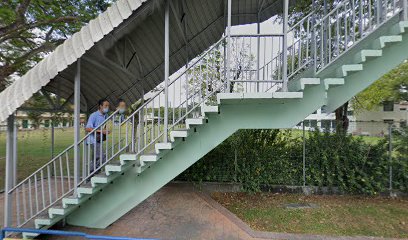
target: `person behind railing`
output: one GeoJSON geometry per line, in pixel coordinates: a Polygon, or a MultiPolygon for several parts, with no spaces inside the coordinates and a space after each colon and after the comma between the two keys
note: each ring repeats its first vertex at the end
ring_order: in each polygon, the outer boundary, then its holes
{"type": "Polygon", "coordinates": [[[102,99],[98,101],[98,110],[91,114],[89,118],[85,129],[87,133],[92,132],[95,128],[99,128],[92,134],[87,137],[87,144],[91,147],[92,154],[91,158],[89,162],[90,163],[89,170],[92,173],[104,162],[106,157],[102,148],[103,141],[107,140],[106,139],[106,135],[110,133],[106,128],[106,126],[99,126],[104,122],[108,116],[109,108],[110,105],[108,99],[102,99]]]}
{"type": "Polygon", "coordinates": [[[118,103],[117,107],[118,113],[117,111],[117,116],[115,116],[115,125],[120,125],[125,119],[125,111],[126,113],[127,106],[126,102],[122,99],[118,99],[118,103]]]}

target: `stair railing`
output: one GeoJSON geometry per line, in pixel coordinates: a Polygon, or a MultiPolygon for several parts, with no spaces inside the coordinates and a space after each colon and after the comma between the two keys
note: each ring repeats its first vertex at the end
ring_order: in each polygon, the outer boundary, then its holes
{"type": "MultiPolygon", "coordinates": [[[[73,179],[73,173],[74,151],[75,143],[56,156],[51,160],[19,183],[8,192],[13,198],[13,215],[16,217],[12,225],[20,227],[24,225],[56,203],[66,196],[72,195],[77,186],[74,186],[73,179]]],[[[118,111],[115,111],[99,126],[88,133],[79,141],[80,155],[80,161],[79,172],[81,183],[89,176],[93,175],[101,169],[97,165],[102,165],[104,160],[109,161],[117,156],[118,152],[125,150],[129,144],[129,125],[119,127],[118,121],[122,118],[118,116],[118,111]],[[96,148],[96,144],[92,144],[89,139],[104,139],[103,131],[110,131],[110,134],[105,135],[106,140],[101,143],[100,147],[96,148]],[[125,131],[125,134],[120,133],[125,131]]]]}
{"type": "Polygon", "coordinates": [[[407,13],[407,0],[346,0],[341,2],[327,14],[321,17],[319,11],[314,11],[289,29],[288,33],[292,40],[287,49],[288,62],[283,61],[282,35],[241,35],[231,36],[232,56],[226,63],[226,37],[222,38],[203,54],[199,56],[183,69],[179,75],[169,82],[168,95],[166,95],[162,84],[145,96],[149,99],[124,120],[119,120],[117,111],[107,118],[105,122],[89,133],[79,141],[81,179],[76,187],[73,183],[73,167],[74,145],[70,146],[46,164],[18,184],[8,192],[13,198],[13,215],[16,217],[12,225],[20,227],[29,222],[65,197],[72,195],[78,187],[89,181],[91,177],[124,152],[132,152],[138,155],[154,150],[154,144],[162,141],[164,137],[168,138],[170,131],[185,128],[185,120],[190,117],[194,118],[202,117],[201,111],[204,106],[217,104],[217,92],[262,92],[279,90],[275,87],[282,82],[282,66],[287,63],[289,79],[312,65],[315,71],[321,71],[342,54],[385,22],[397,14],[402,13],[405,20],[407,13]],[[263,56],[257,56],[255,64],[254,57],[256,45],[252,42],[265,45],[263,56]],[[168,116],[164,116],[164,98],[169,100],[168,116]],[[226,69],[229,69],[232,77],[231,84],[227,84],[226,69]],[[93,143],[92,139],[107,138],[98,145],[93,143]],[[276,50],[272,49],[274,45],[278,46],[276,50]],[[109,134],[103,135],[106,130],[109,134]]]}
{"type": "Polygon", "coordinates": [[[396,15],[402,13],[404,17],[407,12],[407,0],[346,0],[339,3],[328,13],[322,17],[313,25],[312,30],[315,36],[314,45],[315,72],[319,72],[325,68],[335,60],[380,26],[396,15]]]}

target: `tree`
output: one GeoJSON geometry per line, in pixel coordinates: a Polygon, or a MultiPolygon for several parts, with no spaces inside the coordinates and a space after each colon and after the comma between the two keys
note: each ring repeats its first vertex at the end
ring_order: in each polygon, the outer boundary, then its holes
{"type": "Polygon", "coordinates": [[[393,70],[386,74],[378,80],[365,90],[358,94],[352,101],[353,109],[357,112],[364,110],[372,110],[385,101],[392,101],[396,102],[403,101],[408,101],[408,62],[406,61],[393,70]]]}
{"type": "Polygon", "coordinates": [[[81,27],[90,20],[96,17],[100,12],[105,10],[112,0],[66,0],[62,1],[58,0],[1,0],[0,6],[0,91],[4,90],[8,83],[14,78],[22,75],[31,68],[72,34],[80,30],[81,27]]]}

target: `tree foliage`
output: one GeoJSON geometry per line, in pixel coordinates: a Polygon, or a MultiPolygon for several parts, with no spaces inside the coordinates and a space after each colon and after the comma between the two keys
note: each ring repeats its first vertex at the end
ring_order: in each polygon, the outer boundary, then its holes
{"type": "Polygon", "coordinates": [[[357,95],[353,100],[353,107],[355,111],[372,110],[374,109],[384,101],[392,101],[397,102],[404,101],[408,101],[408,62],[404,62],[396,68],[391,71],[383,76],[375,82],[368,88],[362,92],[357,95]]]}
{"type": "Polygon", "coordinates": [[[13,76],[21,76],[31,68],[45,56],[71,35],[79,30],[86,23],[102,11],[106,9],[111,0],[65,0],[61,1],[57,0],[2,0],[0,4],[0,91],[6,87],[8,81],[12,80],[13,76]]]}

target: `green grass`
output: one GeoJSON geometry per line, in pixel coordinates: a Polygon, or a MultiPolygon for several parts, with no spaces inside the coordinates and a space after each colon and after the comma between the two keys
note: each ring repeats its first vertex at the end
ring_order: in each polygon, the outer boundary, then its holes
{"type": "Polygon", "coordinates": [[[408,237],[408,200],[396,199],[349,196],[307,196],[292,194],[268,194],[224,193],[214,193],[213,198],[219,202],[247,223],[254,229],[261,231],[312,234],[334,235],[339,236],[366,236],[387,237],[404,238],[408,237]],[[319,205],[319,208],[309,209],[286,209],[283,205],[289,203],[314,203],[319,205]]]}
{"type": "MultiPolygon", "coordinates": [[[[26,177],[46,163],[51,160],[51,129],[40,129],[42,130],[23,131],[19,131],[18,136],[18,179],[20,180],[26,177]]],[[[55,140],[54,151],[55,155],[59,153],[72,144],[74,140],[74,132],[72,128],[67,128],[63,129],[55,129],[55,140]]],[[[0,177],[0,189],[4,189],[4,187],[6,144],[6,132],[0,132],[0,177]]]]}

